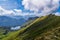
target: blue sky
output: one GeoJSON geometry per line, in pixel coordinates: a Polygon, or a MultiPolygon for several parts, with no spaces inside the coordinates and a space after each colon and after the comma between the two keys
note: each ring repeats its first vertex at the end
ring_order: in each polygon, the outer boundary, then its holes
{"type": "Polygon", "coordinates": [[[17,8],[15,9],[19,8],[20,5],[21,7],[21,3],[18,3],[22,1],[17,0],[4,0],[6,1],[2,0],[1,2],[0,0],[0,4],[3,8],[8,9],[13,9],[17,8]]]}
{"type": "MultiPolygon", "coordinates": [[[[47,3],[50,1],[50,0],[49,1],[47,0],[46,1],[42,0],[43,1],[39,0],[41,1],[37,0],[28,0],[30,1],[26,0],[0,0],[0,5],[3,9],[8,11],[11,10],[13,11],[15,9],[20,10],[24,13],[28,13],[26,12],[31,13],[39,13],[41,11],[42,12],[44,7],[46,7],[43,5],[47,5],[45,4],[49,5],[47,3]],[[39,4],[38,6],[39,2],[41,2],[40,5],[39,4]],[[45,2],[46,2],[47,2],[46,4],[45,2]],[[34,2],[35,2],[35,3],[34,4],[34,2]],[[41,4],[42,4],[42,5],[41,6],[41,4]]],[[[57,0],[53,0],[55,1],[52,3],[58,4],[58,1],[57,0]]],[[[57,11],[58,12],[60,12],[60,6],[57,11]]],[[[48,10],[50,10],[49,8],[48,10]]],[[[58,6],[58,5],[57,4],[57,6],[58,6]]],[[[54,6],[53,5],[53,7],[54,7],[54,6]]]]}

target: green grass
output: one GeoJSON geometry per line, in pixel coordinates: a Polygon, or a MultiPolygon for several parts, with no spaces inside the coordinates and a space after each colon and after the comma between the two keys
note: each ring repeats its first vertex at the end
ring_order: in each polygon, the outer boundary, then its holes
{"type": "Polygon", "coordinates": [[[6,36],[5,34],[4,36],[4,32],[7,31],[1,27],[0,28],[0,40],[6,36]]]}

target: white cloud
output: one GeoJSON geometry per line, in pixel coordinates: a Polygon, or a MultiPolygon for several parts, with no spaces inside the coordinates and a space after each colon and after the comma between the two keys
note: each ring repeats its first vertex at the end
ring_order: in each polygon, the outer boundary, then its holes
{"type": "Polygon", "coordinates": [[[10,16],[8,15],[13,16],[25,16],[34,15],[35,17],[35,14],[33,13],[25,13],[21,11],[23,10],[18,9],[20,10],[16,9],[12,10],[7,10],[3,8],[0,6],[0,16],[7,15],[5,16],[10,16]]]}
{"type": "Polygon", "coordinates": [[[56,16],[60,16],[60,13],[58,12],[55,13],[56,16]]]}
{"type": "Polygon", "coordinates": [[[18,9],[11,10],[7,10],[3,8],[0,6],[0,15],[14,15],[12,16],[17,15],[18,15],[22,14],[22,10],[16,10],[18,9]]]}
{"type": "Polygon", "coordinates": [[[13,10],[8,10],[4,9],[0,6],[0,15],[9,15],[15,12],[11,11],[13,10]]]}
{"type": "Polygon", "coordinates": [[[16,12],[21,13],[22,11],[23,10],[15,9],[14,9],[16,12]]]}
{"type": "Polygon", "coordinates": [[[17,27],[11,27],[11,30],[19,30],[20,28],[20,26],[15,26],[17,27]]]}
{"type": "MultiPolygon", "coordinates": [[[[0,16],[3,15],[5,15],[10,16],[8,15],[13,16],[21,16],[25,17],[25,16],[29,18],[29,17],[33,17],[38,16],[38,17],[48,15],[51,13],[52,13],[56,8],[57,10],[56,5],[50,9],[49,8],[45,8],[45,10],[44,10],[40,13],[26,13],[22,12],[22,10],[15,9],[13,10],[7,10],[3,8],[0,6],[0,16]]],[[[59,16],[58,12],[57,14],[56,12],[55,15],[59,16]]]]}
{"type": "Polygon", "coordinates": [[[50,6],[54,7],[55,4],[58,7],[59,6],[59,0],[24,0],[22,1],[22,5],[24,5],[24,7],[26,10],[30,10],[35,12],[43,11],[46,8],[50,9],[50,6]],[[49,6],[49,5],[51,5],[49,6]]]}

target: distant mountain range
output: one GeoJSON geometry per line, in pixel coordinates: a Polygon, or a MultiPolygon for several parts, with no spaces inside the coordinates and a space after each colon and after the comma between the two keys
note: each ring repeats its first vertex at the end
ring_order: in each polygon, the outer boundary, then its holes
{"type": "Polygon", "coordinates": [[[28,20],[23,19],[25,18],[17,17],[15,18],[7,16],[0,16],[0,26],[4,26],[2,27],[8,26],[6,27],[12,26],[10,27],[16,26],[20,26],[28,20]]]}

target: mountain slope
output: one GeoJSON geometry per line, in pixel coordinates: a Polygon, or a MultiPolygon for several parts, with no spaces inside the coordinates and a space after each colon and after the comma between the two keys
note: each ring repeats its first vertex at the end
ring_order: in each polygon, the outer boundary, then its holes
{"type": "MultiPolygon", "coordinates": [[[[60,38],[60,37],[56,38],[57,37],[56,36],[53,34],[56,32],[58,32],[56,31],[60,28],[60,16],[50,15],[46,16],[45,16],[37,19],[30,24],[18,31],[17,31],[14,33],[9,34],[8,37],[2,39],[5,40],[56,40],[60,38]],[[50,37],[49,35],[51,34],[52,31],[52,36],[50,36],[53,37],[54,38],[51,38],[50,37]],[[49,37],[49,38],[49,39],[44,37],[47,37],[45,36],[49,37]],[[53,35],[55,36],[55,37],[55,39],[53,36],[53,35]],[[56,29],[57,29],[57,30],[56,30],[56,29]]],[[[59,33],[58,37],[59,35],[60,35],[59,33]]]]}

